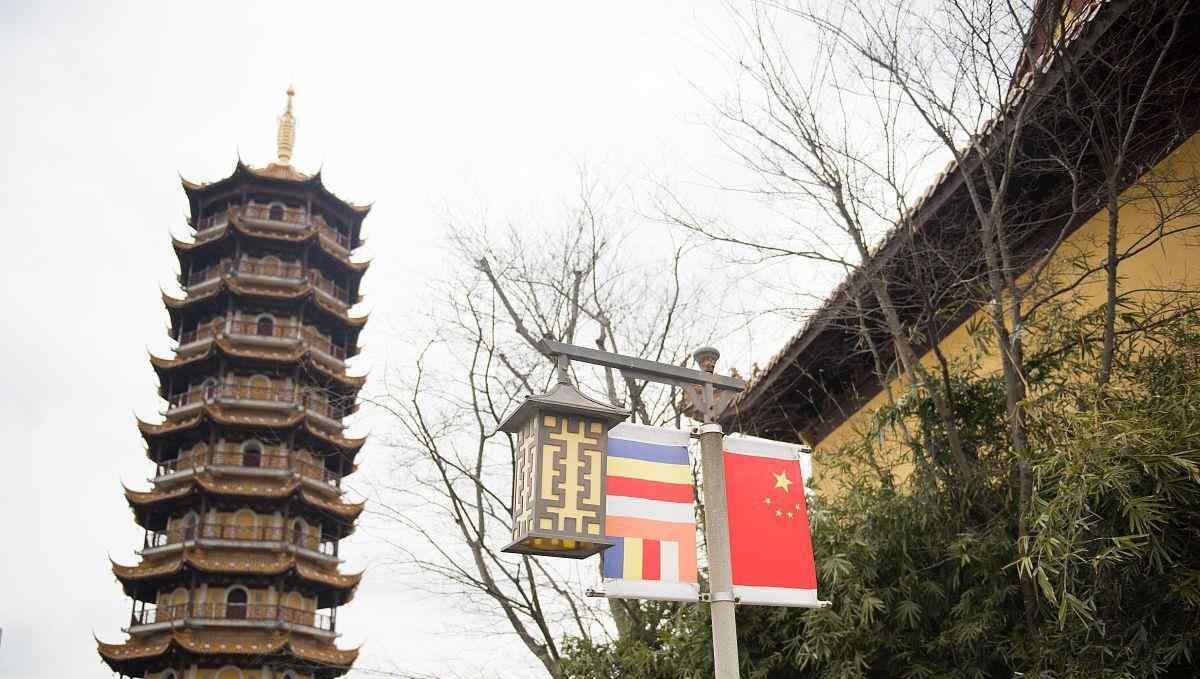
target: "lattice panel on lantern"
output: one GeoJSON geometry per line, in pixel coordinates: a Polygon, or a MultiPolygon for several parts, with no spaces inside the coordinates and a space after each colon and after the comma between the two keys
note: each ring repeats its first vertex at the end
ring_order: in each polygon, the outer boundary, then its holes
{"type": "Polygon", "coordinates": [[[514,474],[514,500],[512,533],[515,539],[527,534],[532,530],[535,506],[534,493],[537,466],[538,452],[537,419],[531,418],[522,429],[518,437],[517,464],[514,474]]]}
{"type": "Polygon", "coordinates": [[[538,492],[542,510],[539,514],[537,527],[541,530],[580,536],[598,537],[602,535],[604,518],[603,496],[605,423],[572,415],[567,416],[544,414],[539,418],[542,428],[541,459],[541,473],[538,492]]]}

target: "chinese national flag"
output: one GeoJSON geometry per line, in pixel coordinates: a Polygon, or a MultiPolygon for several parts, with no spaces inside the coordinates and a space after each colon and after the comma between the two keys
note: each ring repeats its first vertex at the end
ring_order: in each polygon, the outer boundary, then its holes
{"type": "Polygon", "coordinates": [[[734,593],[743,604],[819,607],[815,569],[798,446],[751,437],[732,435],[725,438],[724,461],[734,593]]]}

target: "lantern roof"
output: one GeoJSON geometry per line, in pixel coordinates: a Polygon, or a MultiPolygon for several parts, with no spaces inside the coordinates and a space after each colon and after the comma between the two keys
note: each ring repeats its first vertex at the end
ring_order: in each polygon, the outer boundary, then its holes
{"type": "Polygon", "coordinates": [[[559,383],[547,393],[527,397],[519,407],[500,423],[499,430],[509,433],[516,433],[536,411],[545,410],[561,413],[577,414],[605,420],[610,426],[623,421],[630,415],[630,411],[593,399],[585,395],[568,381],[560,379],[559,383]]]}

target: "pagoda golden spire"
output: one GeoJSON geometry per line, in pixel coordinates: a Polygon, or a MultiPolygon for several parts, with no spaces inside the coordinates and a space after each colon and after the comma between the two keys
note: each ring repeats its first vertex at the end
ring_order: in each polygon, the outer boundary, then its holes
{"type": "Polygon", "coordinates": [[[278,164],[286,166],[290,165],[295,139],[295,118],[292,113],[292,100],[295,93],[293,87],[289,86],[287,93],[287,106],[285,111],[278,119],[277,144],[277,152],[278,164]]]}

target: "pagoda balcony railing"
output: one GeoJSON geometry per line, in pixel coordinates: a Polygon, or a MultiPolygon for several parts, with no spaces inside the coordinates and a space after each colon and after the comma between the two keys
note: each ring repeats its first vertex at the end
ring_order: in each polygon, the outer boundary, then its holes
{"type": "Polygon", "coordinates": [[[210,324],[205,324],[193,330],[181,332],[178,338],[178,343],[181,347],[198,342],[212,339],[220,332],[221,328],[215,328],[210,324]]]}
{"type": "Polygon", "coordinates": [[[344,409],[329,403],[323,394],[306,391],[298,391],[295,387],[281,386],[264,386],[236,383],[222,382],[193,388],[171,396],[168,400],[168,411],[201,404],[227,400],[232,401],[250,401],[260,403],[287,405],[300,407],[320,417],[339,425],[341,419],[347,414],[344,409]]]}
{"type": "MultiPolygon", "coordinates": [[[[301,340],[304,346],[320,353],[343,364],[347,357],[347,350],[313,328],[309,326],[270,324],[262,324],[257,321],[234,320],[229,322],[229,334],[234,335],[271,338],[285,340],[301,340]]],[[[224,332],[225,324],[223,320],[217,323],[206,323],[193,330],[181,332],[178,339],[178,345],[182,347],[199,342],[209,340],[224,332]]]]}
{"type": "Polygon", "coordinates": [[[220,235],[236,213],[236,207],[230,207],[224,211],[196,220],[194,227],[196,231],[195,238],[195,242],[202,242],[220,235]]]}
{"type": "Polygon", "coordinates": [[[229,383],[217,383],[209,385],[193,388],[175,395],[168,400],[169,407],[173,409],[195,404],[223,399],[293,404],[297,400],[294,387],[263,386],[229,383]]]}
{"type": "Polygon", "coordinates": [[[292,340],[301,338],[304,334],[304,326],[298,325],[271,324],[267,325],[254,320],[230,320],[229,325],[229,333],[235,335],[252,336],[292,340]]]}
{"type": "Polygon", "coordinates": [[[175,459],[159,463],[159,476],[210,466],[232,466],[273,470],[288,470],[299,474],[303,477],[323,482],[335,486],[339,486],[342,475],[323,466],[289,453],[260,453],[256,455],[245,452],[235,447],[224,447],[218,446],[216,450],[200,453],[185,452],[175,459]]]}
{"type": "Polygon", "coordinates": [[[279,224],[306,226],[309,222],[303,209],[284,209],[266,204],[250,203],[243,208],[242,215],[246,218],[254,220],[279,224]]]}
{"type": "Polygon", "coordinates": [[[309,219],[301,212],[286,210],[281,214],[272,215],[270,205],[248,205],[243,212],[243,217],[260,225],[279,227],[289,230],[308,229],[315,228],[321,238],[326,239],[339,249],[349,254],[352,248],[350,237],[328,225],[322,217],[318,215],[309,219]]]}
{"type": "Polygon", "coordinates": [[[320,237],[326,239],[338,248],[348,254],[351,252],[351,241],[349,236],[341,233],[326,225],[322,224],[317,224],[317,230],[320,237]]]}
{"type": "Polygon", "coordinates": [[[318,535],[298,534],[292,529],[285,526],[249,526],[232,523],[210,522],[198,525],[174,527],[165,531],[154,531],[149,533],[145,544],[146,548],[154,548],[196,540],[225,540],[252,543],[285,543],[296,547],[328,556],[335,556],[334,543],[330,541],[322,541],[318,535]]]}
{"type": "Polygon", "coordinates": [[[287,264],[277,261],[248,258],[243,258],[235,263],[229,260],[223,260],[215,264],[191,271],[181,282],[185,287],[192,288],[214,281],[223,276],[231,273],[282,279],[292,282],[300,282],[307,280],[314,288],[323,293],[340,306],[349,307],[351,303],[349,290],[335,283],[324,276],[317,270],[295,263],[287,264]]]}
{"type": "Polygon", "coordinates": [[[131,627],[145,626],[161,623],[192,620],[217,621],[229,622],[238,621],[269,623],[283,623],[308,627],[331,633],[336,629],[331,616],[293,607],[270,604],[193,603],[148,607],[134,612],[131,621],[131,627]]]}
{"type": "Polygon", "coordinates": [[[338,304],[344,306],[350,306],[351,302],[349,292],[347,288],[340,286],[326,278],[314,270],[309,270],[306,275],[314,288],[324,293],[334,300],[338,304]]]}

